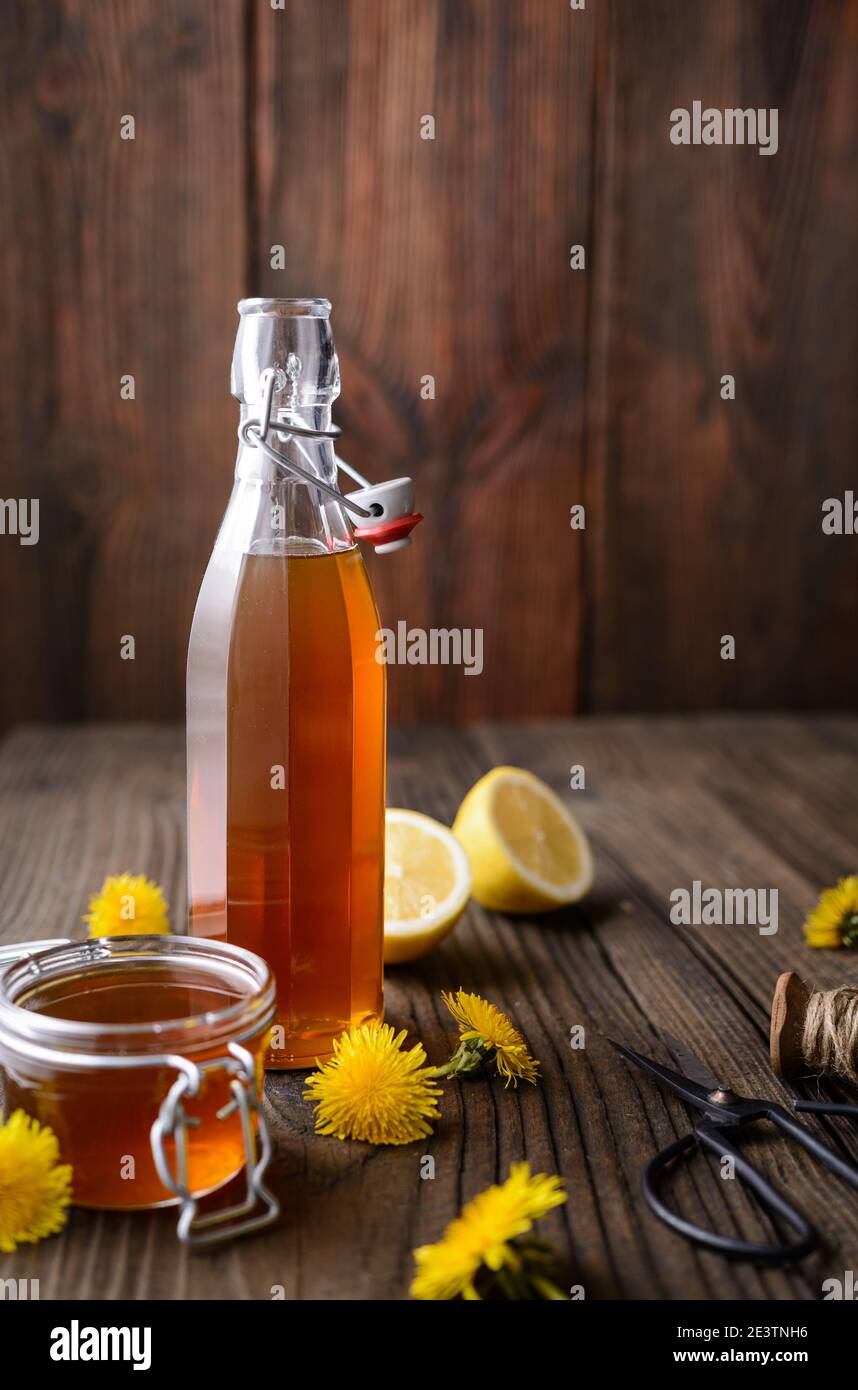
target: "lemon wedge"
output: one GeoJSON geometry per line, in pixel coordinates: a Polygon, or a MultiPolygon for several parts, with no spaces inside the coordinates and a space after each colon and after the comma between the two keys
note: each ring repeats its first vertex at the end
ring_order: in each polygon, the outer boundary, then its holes
{"type": "Polygon", "coordinates": [[[470,896],[471,874],[466,853],[448,827],[421,813],[400,809],[387,809],[386,816],[384,907],[384,962],[392,964],[413,960],[427,953],[450,932],[462,914],[470,896]]]}
{"type": "Polygon", "coordinates": [[[463,800],[452,829],[468,854],[473,876],[472,896],[484,907],[511,913],[548,911],[581,900],[593,883],[593,857],[587,837],[571,812],[546,784],[527,770],[504,766],[495,768],[478,781],[463,800]]]}

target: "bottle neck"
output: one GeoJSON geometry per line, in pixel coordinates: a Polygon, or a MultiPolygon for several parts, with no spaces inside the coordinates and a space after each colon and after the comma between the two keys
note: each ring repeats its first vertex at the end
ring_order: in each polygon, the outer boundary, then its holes
{"type": "MultiPolygon", "coordinates": [[[[276,424],[290,419],[306,428],[329,429],[331,422],[331,409],[304,410],[299,413],[272,412],[269,439],[273,447],[289,461],[306,472],[311,472],[330,485],[336,484],[337,470],[333,440],[294,435],[286,438],[274,432],[276,424]]],[[[258,478],[267,481],[305,487],[309,486],[295,474],[267,457],[261,449],[253,448],[243,440],[243,428],[247,423],[258,422],[258,408],[242,403],[240,413],[240,431],[235,473],[236,478],[258,478]]]]}
{"type": "MultiPolygon", "coordinates": [[[[354,545],[354,537],[343,507],[328,495],[272,460],[261,449],[252,447],[240,436],[235,472],[236,481],[233,502],[238,514],[246,518],[241,548],[256,553],[286,554],[347,549],[354,545]]],[[[268,436],[274,448],[288,460],[327,483],[335,485],[337,472],[333,440],[301,436],[281,437],[271,431],[268,436]]],[[[242,405],[242,424],[257,417],[253,408],[242,405]]],[[[326,428],[322,422],[314,422],[314,428],[326,428]]]]}
{"type": "Polygon", "coordinates": [[[330,305],[326,300],[288,299],[243,299],[231,373],[231,388],[242,409],[236,465],[235,511],[251,520],[249,543],[257,550],[270,546],[276,554],[296,540],[332,549],[355,544],[342,504],[309,481],[307,475],[335,488],[337,471],[333,439],[307,434],[278,434],[277,423],[311,431],[330,431],[332,405],[339,393],[339,368],[329,321],[330,305]],[[281,464],[245,437],[245,426],[253,422],[260,434],[266,417],[269,423],[265,443],[285,459],[281,464]],[[289,469],[289,463],[304,474],[303,478],[289,469]]]}

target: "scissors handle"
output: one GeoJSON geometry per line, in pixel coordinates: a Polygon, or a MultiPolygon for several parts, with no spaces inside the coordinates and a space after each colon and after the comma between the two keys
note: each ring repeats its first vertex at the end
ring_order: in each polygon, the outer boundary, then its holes
{"type": "Polygon", "coordinates": [[[645,1198],[656,1215],[676,1232],[697,1243],[731,1257],[783,1262],[799,1259],[817,1244],[818,1234],[808,1219],[759,1173],[730,1140],[724,1128],[704,1119],[694,1132],[675,1141],[652,1159],[645,1170],[643,1184],[645,1198]],[[716,1233],[691,1223],[670,1209],[661,1198],[660,1191],[665,1171],[675,1159],[699,1147],[703,1146],[719,1158],[729,1157],[734,1161],[736,1171],[756,1195],[760,1203],[771,1215],[780,1217],[796,1234],[794,1240],[782,1242],[750,1242],[716,1233]]]}
{"type": "MultiPolygon", "coordinates": [[[[858,1168],[854,1163],[842,1158],[831,1148],[820,1140],[788,1111],[779,1105],[774,1104],[767,1108],[766,1114],[768,1118],[829,1170],[858,1191],[858,1168]]],[[[827,1113],[838,1113],[834,1107],[828,1106],[827,1113]]],[[[851,1113],[856,1113],[854,1106],[851,1113]]]]}
{"type": "Polygon", "coordinates": [[[827,1115],[847,1116],[858,1119],[858,1104],[852,1103],[839,1103],[823,1101],[795,1101],[794,1108],[797,1112],[812,1113],[827,1115]]]}

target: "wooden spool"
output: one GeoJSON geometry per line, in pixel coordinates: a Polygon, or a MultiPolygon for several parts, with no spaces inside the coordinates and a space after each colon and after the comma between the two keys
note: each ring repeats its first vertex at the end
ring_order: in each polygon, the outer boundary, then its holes
{"type": "Polygon", "coordinates": [[[786,1079],[797,1075],[806,1069],[802,1048],[802,1038],[810,995],[808,987],[794,971],[782,973],[776,983],[772,1004],[770,1036],[770,1050],[771,1064],[776,1075],[786,1079]]]}

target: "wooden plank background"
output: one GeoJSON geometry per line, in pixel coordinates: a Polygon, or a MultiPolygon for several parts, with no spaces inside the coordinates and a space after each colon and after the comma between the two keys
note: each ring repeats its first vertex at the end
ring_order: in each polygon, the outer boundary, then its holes
{"type": "Polygon", "coordinates": [[[589,0],[583,13],[558,0],[288,0],[281,11],[260,0],[7,0],[0,17],[0,266],[5,327],[0,351],[0,495],[41,499],[41,542],[32,548],[0,535],[1,718],[180,718],[184,707],[184,656],[195,594],[230,486],[237,412],[226,391],[237,298],[244,293],[329,295],[342,365],[343,454],[374,477],[411,472],[427,519],[408,553],[370,561],[385,623],[485,628],[485,678],[442,667],[393,671],[391,712],[407,719],[750,706],[851,707],[858,696],[856,541],[820,534],[820,502],[849,486],[856,442],[856,67],[858,0],[589,0]],[[780,151],[769,159],[751,149],[675,148],[668,140],[669,110],[692,102],[780,108],[780,151]],[[569,531],[569,507],[587,503],[587,532],[569,531]],[[719,660],[721,634],[737,637],[737,661],[719,660]],[[722,373],[736,375],[736,402],[719,400],[722,373]],[[587,271],[569,269],[572,244],[586,246],[587,271]],[[136,636],[136,661],[119,660],[122,635],[136,636]],[[122,115],[135,115],[136,140],[119,140],[122,115]],[[286,246],[286,270],[270,269],[271,245],[286,246]],[[120,377],[135,376],[136,400],[120,400],[120,377]],[[436,117],[435,141],[418,138],[424,114],[436,117]],[[423,375],[436,377],[436,400],[420,399],[423,375]]]}
{"type": "MultiPolygon", "coordinates": [[[[401,1299],[408,1295],[415,1246],[436,1240],[460,1206],[522,1159],[566,1179],[570,1201],[541,1224],[562,1258],[564,1287],[580,1283],[592,1299],[820,1299],[824,1280],[858,1268],[858,1208],[854,1193],[763,1124],[741,1141],[755,1163],[804,1210],[825,1236],[819,1249],[790,1269],[736,1264],[690,1246],[651,1216],[640,1195],[641,1172],[650,1156],[690,1128],[685,1105],[630,1069],[606,1041],[610,1035],[671,1065],[668,1033],[704,1057],[711,1069],[744,1092],[790,1102],[802,1088],[783,1087],[769,1071],[767,1038],[771,992],[778,973],[794,967],[820,989],[858,980],[854,952],[812,952],[802,944],[801,920],[820,887],[854,865],[858,807],[854,793],[858,724],[854,718],[725,717],[695,720],[625,718],[476,725],[465,732],[423,727],[397,733],[391,751],[391,801],[451,821],[466,789],[490,766],[508,761],[531,767],[565,796],[572,761],[587,768],[587,789],[572,798],[594,844],[597,885],[581,908],[528,920],[485,911],[472,902],[451,936],[424,960],[386,971],[386,1019],[422,1041],[433,1064],[447,1059],[454,1029],[440,1001],[441,989],[475,989],[509,1013],[543,1066],[539,1085],[505,1089],[497,1078],[446,1083],[433,1137],[396,1149],[315,1136],[302,1074],[268,1074],[264,1098],[276,1145],[271,1182],[284,1207],[278,1226],[216,1252],[190,1254],[175,1242],[175,1212],[120,1214],[73,1210],[65,1233],[2,1258],[2,1277],[38,1278],[41,1298],[269,1298],[278,1284],[288,1299],[401,1299]],[[770,937],[742,926],[682,927],[669,922],[670,892],[696,879],[706,887],[748,885],[779,889],[778,932],[770,937]],[[435,1180],[420,1180],[422,1155],[435,1158],[435,1180]],[[569,1047],[574,1024],[585,1027],[586,1047],[569,1047]]],[[[178,727],[26,728],[12,733],[0,752],[0,941],[81,934],[88,895],[108,871],[144,867],[165,885],[175,924],[184,923],[184,750],[178,727]]],[[[670,1198],[689,1219],[747,1239],[764,1237],[760,1216],[739,1182],[725,1182],[700,1156],[671,1179],[670,1198]]],[[[815,1131],[858,1162],[858,1129],[847,1121],[806,1119],[815,1131]]],[[[837,1095],[824,1083],[804,1084],[804,1095],[837,1095]]]]}

